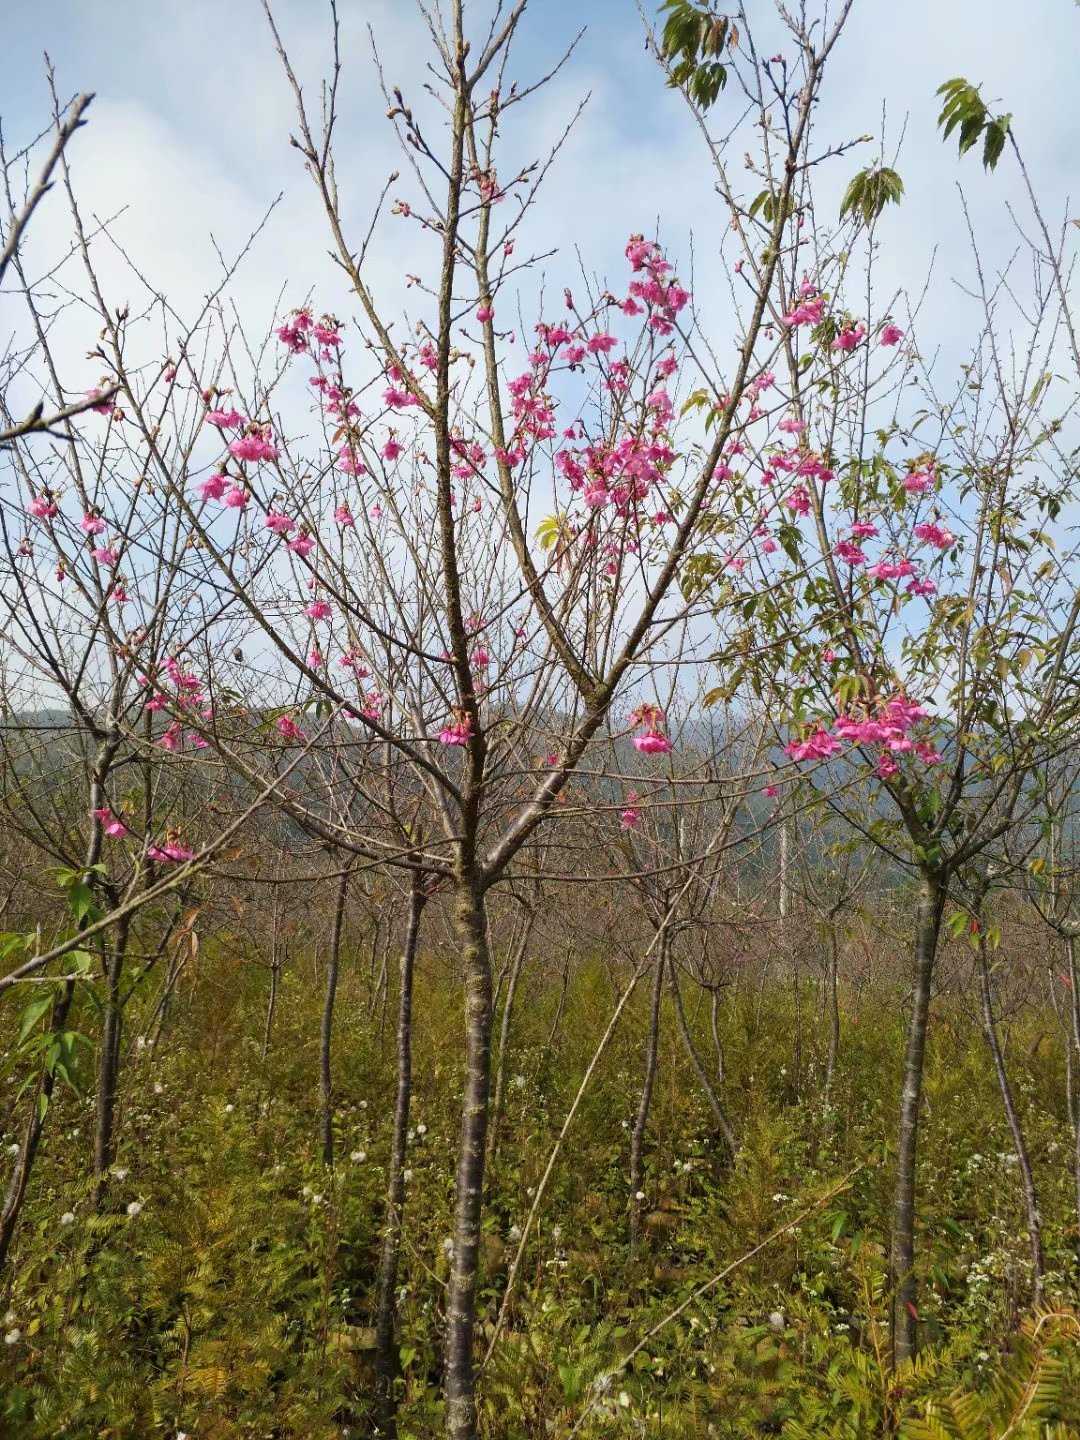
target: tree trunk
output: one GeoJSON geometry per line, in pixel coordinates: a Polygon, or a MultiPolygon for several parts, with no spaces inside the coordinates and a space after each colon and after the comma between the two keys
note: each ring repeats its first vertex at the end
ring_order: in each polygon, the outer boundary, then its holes
{"type": "Polygon", "coordinates": [[[397,1315],[396,1292],[405,1202],[404,1175],[412,1089],[412,1013],[413,979],[421,918],[426,899],[420,875],[414,877],[411,889],[408,916],[400,967],[400,984],[397,1027],[397,1079],[391,1154],[387,1183],[386,1207],[377,1288],[376,1347],[376,1421],[380,1437],[396,1437],[396,1402],[394,1390],[398,1372],[398,1354],[395,1341],[397,1315]]]}
{"type": "Polygon", "coordinates": [[[473,1354],[476,1313],[476,1293],[490,1084],[492,1013],[492,976],[486,929],[485,903],[478,876],[470,869],[459,876],[455,927],[461,948],[465,979],[465,1050],[466,1068],[453,1226],[453,1254],[448,1296],[446,1347],[446,1431],[451,1440],[475,1440],[477,1419],[473,1354]]]}
{"type": "Polygon", "coordinates": [[[572,951],[568,945],[565,955],[561,978],[561,986],[558,1004],[547,1039],[547,1046],[551,1047],[554,1042],[563,1014],[568,994],[572,951]]]}
{"type": "Polygon", "coordinates": [[[504,1095],[506,1059],[509,1045],[510,1028],[516,992],[535,918],[535,913],[531,908],[526,917],[524,929],[511,960],[507,984],[507,992],[501,1016],[493,1101],[491,1113],[491,1129],[489,1145],[489,1161],[494,1158],[497,1150],[504,1095]]]}
{"type": "Polygon", "coordinates": [[[985,934],[980,932],[978,948],[978,964],[982,1015],[985,1034],[991,1053],[1021,1177],[1033,1272],[1033,1302],[1037,1307],[1043,1298],[1044,1262],[1040,1213],[1027,1143],[1015,1102],[999,1037],[993,1007],[993,997],[985,934]]]}
{"type": "MultiPolygon", "coordinates": [[[[1068,970],[1070,985],[1070,1002],[1072,1029],[1072,1037],[1075,1048],[1076,1061],[1080,1063],[1080,969],[1077,964],[1076,955],[1076,937],[1070,934],[1066,940],[1067,948],[1068,970]]],[[[1080,1254],[1080,1107],[1077,1108],[1075,1128],[1074,1163],[1074,1177],[1078,1226],[1077,1250],[1080,1254]]]]}
{"type": "Polygon", "coordinates": [[[631,1138],[630,1167],[630,1246],[635,1248],[639,1238],[641,1202],[638,1198],[642,1191],[644,1169],[643,1148],[656,1077],[658,1055],[662,990],[667,961],[668,941],[666,930],[661,936],[659,953],[656,960],[651,995],[643,1082],[636,1116],[631,1138]]]}
{"type": "MultiPolygon", "coordinates": [[[[31,1107],[19,1152],[0,1213],[0,1272],[5,1265],[44,1128],[44,1123],[55,1086],[55,1070],[43,1067],[33,1094],[31,1107]]],[[[91,814],[105,804],[104,785],[119,746],[119,735],[111,730],[99,746],[89,784],[89,810],[91,814]]],[[[74,982],[65,981],[50,1010],[50,1031],[55,1034],[64,1028],[74,995],[74,982]]],[[[103,835],[101,823],[93,823],[90,830],[84,863],[89,878],[100,858],[103,835]]],[[[80,931],[86,928],[85,917],[77,924],[80,931]]]]}
{"type": "Polygon", "coordinates": [[[914,991],[904,1061],[894,1198],[890,1267],[893,1290],[892,1321],[893,1361],[896,1366],[914,1357],[916,1347],[917,1293],[914,1271],[915,1250],[914,1227],[917,1147],[919,1116],[932,981],[945,894],[941,876],[925,871],[921,878],[916,922],[914,991]]]}
{"type": "Polygon", "coordinates": [[[114,1119],[119,1067],[122,1020],[121,986],[129,923],[125,917],[118,925],[115,945],[110,951],[107,963],[107,994],[98,1069],[94,1158],[95,1192],[95,1209],[100,1210],[105,1194],[108,1172],[115,1156],[114,1119]]]}
{"type": "MultiPolygon", "coordinates": [[[[54,1071],[43,1069],[33,1096],[33,1101],[20,1149],[0,1213],[0,1272],[6,1261],[43,1131],[45,1115],[55,1086],[54,1071]]],[[[54,1033],[61,1030],[66,1021],[74,991],[73,982],[67,981],[54,1001],[50,1014],[50,1030],[54,1033]]]]}
{"type": "Polygon", "coordinates": [[[333,1137],[333,1102],[331,1060],[333,1017],[339,970],[340,951],[349,881],[349,872],[346,867],[340,876],[333,916],[331,940],[327,961],[327,968],[320,1036],[321,1134],[323,1161],[327,1167],[332,1167],[334,1162],[333,1137]]]}
{"type": "Polygon", "coordinates": [[[838,943],[835,922],[830,922],[827,987],[827,1002],[829,1006],[829,1041],[825,1082],[825,1091],[826,1101],[830,1096],[837,1063],[840,1035],[840,1018],[838,996],[838,943]]]}
{"type": "Polygon", "coordinates": [[[723,1084],[725,1069],[724,1051],[719,1032],[718,1017],[719,995],[718,989],[714,986],[711,992],[710,1001],[710,1025],[716,1059],[717,1084],[723,1084]]]}
{"type": "Polygon", "coordinates": [[[734,1130],[695,1046],[685,1011],[674,959],[669,953],[668,961],[669,984],[675,1010],[678,1029],[685,1049],[700,1083],[712,1113],[715,1125],[732,1157],[737,1153],[737,1143],[734,1130]]]}
{"type": "Polygon", "coordinates": [[[272,958],[271,969],[270,986],[262,1046],[262,1060],[266,1061],[269,1051],[271,1034],[276,1007],[279,972],[279,964],[276,952],[272,958]]]}

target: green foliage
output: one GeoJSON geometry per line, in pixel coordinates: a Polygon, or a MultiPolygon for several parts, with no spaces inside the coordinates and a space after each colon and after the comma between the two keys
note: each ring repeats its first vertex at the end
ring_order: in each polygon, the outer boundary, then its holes
{"type": "Polygon", "coordinates": [[[848,186],[841,203],[840,216],[842,220],[850,216],[869,226],[880,216],[888,203],[899,204],[904,192],[903,182],[897,171],[885,166],[875,168],[867,167],[856,174],[848,186]]]}
{"type": "Polygon", "coordinates": [[[705,111],[714,104],[727,83],[727,69],[721,58],[727,51],[734,50],[738,43],[738,31],[731,18],[718,12],[711,3],[697,3],[693,0],[664,0],[660,10],[668,12],[661,36],[660,53],[670,64],[670,85],[683,89],[698,108],[705,111]]]}
{"type": "MultiPolygon", "coordinates": [[[[587,1095],[529,1245],[510,1322],[482,1379],[483,1440],[565,1440],[579,1421],[582,1440],[657,1433],[672,1440],[737,1439],[957,1435],[966,1396],[977,1395],[990,1424],[970,1434],[1000,1437],[1010,1397],[1034,1376],[1041,1425],[1080,1434],[1080,1348],[1051,1325],[1017,1336],[1013,1305],[1026,1294],[1026,1247],[1018,1187],[985,1047],[943,996],[927,1059],[924,1147],[920,1170],[922,1351],[916,1364],[894,1376],[888,1366],[889,1133],[904,1031],[891,987],[843,995],[840,1063],[827,1104],[821,1096],[826,1040],[811,985],[736,986],[721,1007],[727,1098],[743,1145],[733,1165],[717,1142],[707,1106],[665,1009],[662,1065],[647,1142],[643,1239],[635,1255],[627,1247],[627,1129],[640,1072],[647,995],[636,997],[587,1095]],[[754,1257],[662,1329],[622,1372],[616,1365],[655,1324],[862,1161],[850,1190],[754,1257]]],[[[393,1056],[359,956],[344,959],[335,1062],[337,1170],[331,1177],[320,1163],[315,1062],[320,996],[305,955],[284,972],[269,1059],[261,1061],[266,973],[208,945],[156,1053],[135,1049],[126,1065],[120,1153],[96,1218],[87,1171],[93,1109],[66,1087],[58,1091],[15,1252],[9,1305],[22,1339],[0,1349],[0,1434],[13,1440],[169,1440],[178,1428],[194,1436],[321,1440],[368,1433],[373,1307],[393,1091],[393,1056]]],[[[400,1289],[401,1439],[434,1440],[442,1433],[441,1349],[461,1086],[460,997],[446,968],[421,964],[416,1007],[414,1124],[400,1289]]],[[[515,1232],[612,1006],[608,966],[584,961],[574,969],[566,997],[537,970],[523,975],[511,1038],[500,1147],[490,1170],[478,1297],[483,1337],[503,1292],[515,1232]],[[555,1014],[563,1015],[558,1047],[547,1044],[555,1014]]],[[[1042,1020],[1014,1026],[1013,1064],[1045,1213],[1050,1295],[1065,1302],[1073,1273],[1068,1123],[1060,1110],[1060,1055],[1030,1048],[1042,1020]]],[[[707,1014],[690,1014],[702,1056],[712,1054],[707,1014]]],[[[136,1034],[152,998],[134,997],[128,1026],[136,1034]]],[[[1054,1436],[1031,1425],[1014,1439],[1054,1436]]]]}
{"type": "Polygon", "coordinates": [[[1069,1404],[1069,1392],[1075,1383],[1075,1371],[1067,1360],[1080,1343],[1080,1319],[1075,1312],[1045,1312],[1026,1321],[1021,1334],[1013,1340],[1011,1352],[977,1390],[958,1390],[945,1399],[928,1401],[924,1416],[907,1420],[900,1430],[901,1440],[996,1440],[1007,1435],[1015,1440],[1063,1440],[1076,1433],[1062,1418],[1069,1404]]]}
{"type": "Polygon", "coordinates": [[[958,147],[961,156],[974,147],[982,137],[984,169],[994,170],[1002,152],[1011,122],[1011,114],[992,116],[980,92],[980,88],[959,77],[944,82],[936,93],[944,98],[938,124],[946,140],[954,130],[958,130],[958,147]]]}

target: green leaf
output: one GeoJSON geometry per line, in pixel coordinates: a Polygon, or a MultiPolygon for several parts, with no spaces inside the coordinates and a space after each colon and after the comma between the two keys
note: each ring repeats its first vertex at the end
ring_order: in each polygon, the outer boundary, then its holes
{"type": "Polygon", "coordinates": [[[855,175],[849,185],[841,202],[840,213],[841,221],[849,216],[860,219],[864,224],[870,225],[879,217],[887,204],[898,204],[904,192],[903,182],[896,170],[883,166],[876,168],[866,168],[855,175]]]}
{"type": "Polygon", "coordinates": [[[937,122],[944,140],[958,129],[958,149],[961,156],[973,148],[982,139],[984,168],[989,171],[995,168],[1002,153],[1010,129],[1011,117],[1008,113],[992,117],[979,89],[961,77],[945,81],[938,89],[937,94],[945,99],[937,122]]]}
{"type": "Polygon", "coordinates": [[[52,993],[46,993],[30,1003],[23,1012],[21,1020],[17,1043],[21,1045],[40,1020],[52,1006],[52,993]]]}
{"type": "Polygon", "coordinates": [[[690,0],[664,0],[661,9],[669,12],[661,33],[660,54],[670,65],[669,84],[682,90],[700,110],[706,110],[712,106],[727,83],[727,68],[719,58],[727,50],[733,49],[738,41],[738,30],[729,17],[716,11],[709,5],[690,0]]]}
{"type": "Polygon", "coordinates": [[[1004,115],[997,118],[986,127],[983,155],[984,168],[988,170],[994,169],[1003,150],[1011,119],[1011,115],[1004,115]]]}

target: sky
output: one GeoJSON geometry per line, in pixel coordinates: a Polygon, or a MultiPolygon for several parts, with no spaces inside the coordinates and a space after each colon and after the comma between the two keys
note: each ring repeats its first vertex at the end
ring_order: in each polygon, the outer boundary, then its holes
{"type": "MultiPolygon", "coordinates": [[[[347,303],[331,267],[316,197],[288,140],[294,109],[258,0],[105,0],[5,0],[0,105],[8,148],[27,142],[48,120],[44,51],[55,65],[61,94],[95,90],[91,122],[71,150],[83,214],[112,219],[111,234],[181,309],[196,303],[217,274],[215,243],[227,254],[242,244],[277,196],[283,196],[232,287],[238,308],[255,331],[265,333],[284,287],[286,306],[315,288],[316,301],[347,314],[347,303]]],[[[1023,7],[996,0],[857,0],[817,117],[822,143],[885,129],[889,148],[904,134],[898,165],[907,193],[883,226],[884,281],[919,289],[933,260],[931,303],[936,343],[949,346],[968,303],[955,283],[971,284],[972,262],[956,187],[962,181],[990,268],[1006,260],[1017,244],[1006,207],[1022,197],[1011,164],[987,178],[973,155],[963,163],[935,135],[936,85],[958,73],[983,83],[985,94],[1013,113],[1036,183],[1054,216],[1066,215],[1080,105],[1075,78],[1080,12],[1073,0],[1031,0],[1023,7]]],[[[522,81],[546,70],[584,23],[586,32],[569,63],[530,106],[507,139],[514,155],[541,157],[587,94],[588,103],[554,166],[521,249],[558,252],[542,268],[556,295],[580,270],[613,275],[628,233],[657,229],[684,270],[693,243],[696,289],[706,295],[727,288],[712,268],[724,222],[701,141],[681,99],[666,89],[645,46],[636,0],[532,0],[522,26],[514,73],[522,81]]],[[[373,31],[386,76],[420,110],[428,44],[412,0],[340,0],[344,66],[337,166],[348,222],[365,229],[375,198],[391,169],[403,167],[373,72],[367,28],[373,31]]],[[[327,9],[319,0],[277,0],[274,13],[309,98],[314,98],[329,55],[327,9]]],[[[367,264],[375,288],[397,303],[406,271],[426,269],[429,255],[415,226],[388,219],[376,232],[367,264]]],[[[35,223],[33,255],[42,262],[60,251],[69,227],[56,196],[35,223]]],[[[822,170],[824,194],[836,193],[875,151],[869,145],[822,170]]],[[[109,298],[118,302],[134,284],[118,253],[99,248],[109,298]]],[[[466,13],[483,22],[489,0],[467,0],[466,13]]],[[[0,297],[0,330],[9,332],[10,301],[0,297]]],[[[771,5],[755,5],[767,26],[771,5]]]]}

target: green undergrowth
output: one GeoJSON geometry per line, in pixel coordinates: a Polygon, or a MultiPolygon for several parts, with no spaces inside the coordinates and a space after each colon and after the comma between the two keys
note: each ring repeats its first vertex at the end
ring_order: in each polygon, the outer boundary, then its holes
{"type": "MultiPolygon", "coordinates": [[[[827,1100],[822,1086],[826,1033],[812,993],[777,984],[724,996],[724,1096],[743,1144],[730,1165],[668,1014],[649,1135],[642,1241],[628,1249],[628,1142],[643,1057],[644,995],[627,1016],[585,1097],[529,1241],[513,1307],[481,1379],[483,1434],[497,1440],[571,1436],[756,1437],[1080,1437],[1080,1328],[1077,1323],[1076,1227],[1060,1047],[1052,1024],[1034,1015],[1008,1028],[1008,1055],[1040,1187],[1049,1275],[1044,1311],[1030,1313],[1031,1280],[1016,1169],[984,1044],[969,1015],[939,1003],[928,1058],[919,1186],[920,1358],[900,1373],[888,1369],[886,1246],[902,1032],[895,993],[845,995],[839,1067],[827,1100]],[[808,1215],[700,1295],[694,1292],[808,1208],[808,1215]]],[[[347,964],[335,1019],[336,1165],[330,1173],[319,1159],[317,1065],[320,982],[309,959],[284,974],[268,1059],[261,1056],[267,973],[211,949],[179,996],[158,1048],[139,1047],[138,996],[127,1022],[117,1158],[102,1213],[94,1216],[88,1175],[94,1106],[67,1091],[54,1103],[13,1256],[0,1361],[0,1435],[36,1440],[112,1437],[356,1437],[369,1434],[373,1294],[393,1090],[394,999],[373,1005],[364,977],[347,964]]],[[[401,1292],[401,1440],[426,1440],[441,1433],[440,1356],[461,1075],[461,1001],[441,962],[422,963],[416,1000],[415,1093],[401,1292]]],[[[551,1043],[561,984],[527,972],[519,993],[506,1063],[505,1113],[489,1174],[480,1298],[483,1355],[517,1240],[556,1136],[612,1009],[617,977],[593,963],[578,968],[551,1043]]],[[[708,1066],[717,1062],[705,1012],[690,1012],[708,1066]]]]}

